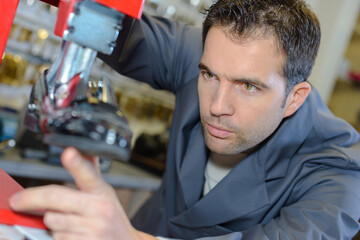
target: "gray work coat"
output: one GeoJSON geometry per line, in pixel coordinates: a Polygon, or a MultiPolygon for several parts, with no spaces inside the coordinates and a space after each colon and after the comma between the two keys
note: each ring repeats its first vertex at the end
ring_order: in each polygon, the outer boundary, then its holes
{"type": "Polygon", "coordinates": [[[349,124],[333,115],[322,101],[317,92],[313,90],[304,104],[292,117],[285,119],[279,127],[258,149],[232,169],[230,173],[214,188],[206,196],[202,196],[204,181],[204,173],[208,151],[205,145],[199,115],[199,107],[197,91],[198,66],[202,53],[201,33],[200,29],[163,19],[153,19],[144,15],[143,20],[134,22],[130,31],[130,23],[126,22],[118,40],[118,46],[112,56],[100,56],[103,60],[120,73],[148,83],[155,88],[171,90],[176,96],[176,103],[168,146],[166,170],[162,186],[142,208],[133,220],[134,226],[143,231],[159,236],[183,239],[194,239],[204,237],[211,239],[337,239],[350,239],[358,230],[359,226],[357,221],[360,216],[360,136],[349,124]]]}

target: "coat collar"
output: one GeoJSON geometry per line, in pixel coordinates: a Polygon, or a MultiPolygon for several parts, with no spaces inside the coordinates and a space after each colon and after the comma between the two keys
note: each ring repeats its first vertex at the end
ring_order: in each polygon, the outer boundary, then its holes
{"type": "Polygon", "coordinates": [[[205,196],[201,198],[204,184],[204,173],[207,157],[207,151],[204,140],[201,124],[200,122],[195,127],[187,147],[187,150],[179,170],[178,175],[184,203],[178,206],[185,206],[186,210],[181,212],[180,214],[170,219],[171,222],[179,225],[191,227],[199,227],[210,226],[226,222],[246,215],[263,207],[268,204],[268,197],[265,185],[263,168],[258,158],[258,154],[253,154],[240,163],[213,189],[205,196]],[[248,171],[248,169],[256,169],[256,171],[248,171]],[[221,208],[221,214],[218,213],[221,208]]]}

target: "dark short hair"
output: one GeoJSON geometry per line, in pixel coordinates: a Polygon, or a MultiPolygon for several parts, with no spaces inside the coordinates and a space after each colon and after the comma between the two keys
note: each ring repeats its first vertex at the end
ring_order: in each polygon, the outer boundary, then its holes
{"type": "Polygon", "coordinates": [[[266,37],[270,35],[275,35],[280,51],[286,55],[286,61],[283,70],[283,75],[287,81],[286,95],[288,94],[295,85],[303,81],[307,81],[311,73],[319,47],[321,35],[319,20],[306,3],[302,0],[218,0],[206,11],[207,15],[203,25],[203,46],[208,32],[212,26],[220,26],[226,29],[232,38],[245,40],[260,37],[266,37]]]}

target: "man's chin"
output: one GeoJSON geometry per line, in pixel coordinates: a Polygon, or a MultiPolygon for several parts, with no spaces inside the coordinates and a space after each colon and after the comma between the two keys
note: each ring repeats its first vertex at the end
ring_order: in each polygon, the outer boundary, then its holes
{"type": "Polygon", "coordinates": [[[208,141],[205,141],[207,147],[211,152],[216,153],[222,155],[233,155],[233,151],[230,150],[228,145],[224,144],[220,144],[208,141]]]}
{"type": "Polygon", "coordinates": [[[208,137],[205,137],[205,143],[207,147],[211,152],[222,155],[226,155],[231,156],[241,154],[241,153],[248,154],[254,151],[258,146],[252,147],[248,147],[242,146],[238,144],[234,144],[233,142],[228,141],[224,139],[216,139],[210,136],[206,136],[208,137]]]}

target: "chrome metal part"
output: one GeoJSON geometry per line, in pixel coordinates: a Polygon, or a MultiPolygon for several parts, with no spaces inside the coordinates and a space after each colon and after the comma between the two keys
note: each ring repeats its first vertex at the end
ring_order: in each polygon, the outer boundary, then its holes
{"type": "Polygon", "coordinates": [[[108,54],[112,52],[119,33],[124,15],[112,9],[89,0],[84,0],[77,3],[75,11],[71,15],[68,22],[69,29],[64,35],[64,40],[59,54],[56,60],[49,70],[46,70],[39,80],[33,86],[24,123],[31,131],[44,133],[44,142],[62,147],[73,146],[87,154],[96,155],[102,157],[127,161],[130,156],[130,146],[132,134],[124,114],[118,109],[116,99],[110,81],[105,78],[95,82],[89,80],[92,66],[96,58],[97,52],[108,54]]]}
{"type": "Polygon", "coordinates": [[[56,89],[54,103],[50,100],[47,90],[46,71],[43,76],[34,86],[31,95],[29,106],[33,106],[27,110],[24,124],[31,130],[44,133],[44,142],[62,147],[73,146],[87,154],[96,155],[107,158],[127,161],[130,156],[130,146],[132,134],[124,114],[118,109],[111,86],[105,79],[96,83],[101,86],[94,91],[87,86],[85,81],[77,81],[73,89],[73,84],[74,78],[66,84],[60,85],[66,88],[65,97],[56,94],[61,88],[56,89]],[[80,98],[72,93],[80,86],[87,89],[86,96],[80,98]],[[60,100],[67,103],[62,105],[57,105],[60,100]]]}

